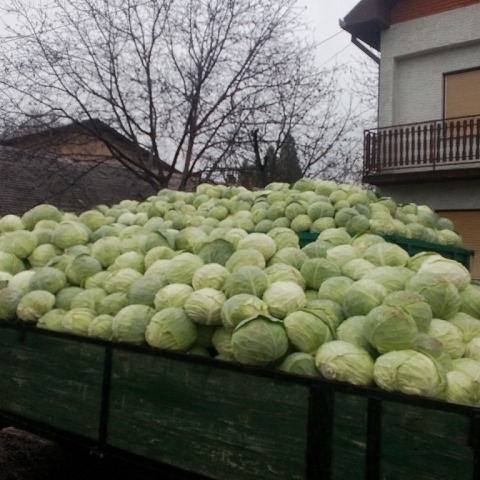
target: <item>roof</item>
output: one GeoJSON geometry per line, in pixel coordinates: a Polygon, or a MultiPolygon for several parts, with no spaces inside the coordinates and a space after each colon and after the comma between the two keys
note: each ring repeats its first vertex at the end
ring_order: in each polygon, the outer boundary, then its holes
{"type": "MultiPolygon", "coordinates": [[[[128,148],[136,151],[140,150],[141,155],[148,159],[150,153],[145,149],[140,147],[134,142],[101,120],[99,119],[93,119],[80,122],[73,122],[68,124],[55,127],[51,127],[32,133],[22,135],[12,136],[6,139],[0,140],[0,145],[16,147],[25,142],[33,140],[36,138],[43,138],[46,136],[54,136],[65,133],[75,133],[91,135],[100,139],[104,138],[108,141],[113,141],[128,148]]],[[[162,166],[167,170],[171,170],[171,165],[161,160],[162,166]]],[[[174,173],[179,173],[176,169],[174,173]]]]}
{"type": "Polygon", "coordinates": [[[0,208],[0,216],[7,214],[21,214],[36,205],[44,203],[50,203],[66,211],[80,212],[100,204],[114,205],[124,199],[142,200],[156,193],[153,187],[119,164],[109,162],[87,161],[77,162],[53,155],[34,153],[29,154],[24,150],[0,146],[0,208]]]}
{"type": "Polygon", "coordinates": [[[380,37],[382,31],[390,27],[390,14],[391,10],[398,0],[361,0],[345,17],[341,23],[342,28],[374,49],[380,51],[380,37]]]}

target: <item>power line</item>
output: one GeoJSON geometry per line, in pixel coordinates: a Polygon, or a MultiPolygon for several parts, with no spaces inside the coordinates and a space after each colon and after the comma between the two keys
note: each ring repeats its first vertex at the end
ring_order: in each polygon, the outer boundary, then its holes
{"type": "Polygon", "coordinates": [[[319,68],[323,67],[324,66],[341,53],[351,46],[351,43],[348,43],[347,45],[338,51],[327,60],[320,65],[319,68]]]}

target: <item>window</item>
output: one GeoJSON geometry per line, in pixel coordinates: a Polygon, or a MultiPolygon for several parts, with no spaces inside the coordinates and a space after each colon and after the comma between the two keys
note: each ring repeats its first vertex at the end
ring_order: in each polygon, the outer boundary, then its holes
{"type": "Polygon", "coordinates": [[[476,69],[457,73],[453,73],[445,75],[445,95],[444,118],[449,118],[464,117],[478,115],[480,116],[480,69],[476,69]]]}

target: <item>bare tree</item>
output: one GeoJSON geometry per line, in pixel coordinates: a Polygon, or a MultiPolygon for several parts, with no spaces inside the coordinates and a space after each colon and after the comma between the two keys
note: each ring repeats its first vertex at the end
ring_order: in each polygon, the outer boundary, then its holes
{"type": "Polygon", "coordinates": [[[273,143],[277,154],[288,134],[293,132],[304,176],[324,173],[330,177],[351,171],[353,152],[358,146],[348,137],[355,127],[355,114],[351,104],[345,103],[338,88],[339,69],[321,70],[314,66],[313,45],[297,34],[303,29],[295,0],[11,0],[5,12],[17,19],[15,25],[9,27],[9,38],[0,45],[0,82],[4,117],[22,121],[34,112],[41,112],[37,119],[53,118],[80,124],[93,136],[101,140],[120,163],[156,188],[168,186],[174,174],[181,174],[180,188],[184,188],[194,172],[204,171],[208,180],[216,173],[238,168],[256,153],[252,145],[252,132],[257,131],[258,151],[273,143]],[[98,118],[123,134],[135,147],[126,152],[95,126],[98,118]]]}

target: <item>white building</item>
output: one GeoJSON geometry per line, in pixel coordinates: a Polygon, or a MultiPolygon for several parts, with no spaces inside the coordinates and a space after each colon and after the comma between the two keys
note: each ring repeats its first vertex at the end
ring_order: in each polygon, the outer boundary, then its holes
{"type": "Polygon", "coordinates": [[[344,18],[343,28],[352,34],[353,41],[359,45],[365,44],[378,51],[380,67],[378,129],[365,132],[364,181],[376,186],[383,195],[393,197],[399,202],[412,202],[429,205],[442,215],[452,219],[466,246],[477,251],[473,274],[480,277],[480,0],[363,0],[344,18]]]}

